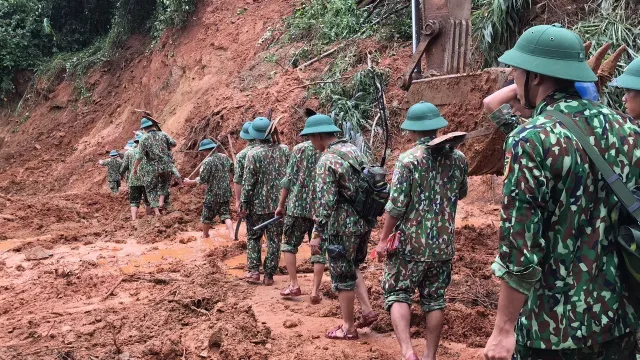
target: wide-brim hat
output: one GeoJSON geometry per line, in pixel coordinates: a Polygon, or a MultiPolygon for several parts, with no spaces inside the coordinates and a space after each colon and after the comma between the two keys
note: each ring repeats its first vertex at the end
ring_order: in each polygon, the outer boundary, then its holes
{"type": "Polygon", "coordinates": [[[119,154],[116,150],[112,150],[109,154],[110,157],[115,157],[119,156],[119,154]]]}
{"type": "Polygon", "coordinates": [[[314,134],[327,133],[338,133],[343,131],[335,125],[333,121],[329,116],[322,114],[317,114],[312,116],[311,116],[306,120],[304,128],[300,134],[301,136],[314,134]]]}
{"type": "Polygon", "coordinates": [[[267,118],[261,117],[257,117],[252,123],[249,129],[249,133],[254,139],[261,140],[270,139],[271,135],[266,133],[272,123],[267,118]]]}
{"type": "Polygon", "coordinates": [[[505,52],[497,61],[510,66],[555,78],[579,82],[594,82],[599,80],[587,63],[583,43],[578,35],[558,24],[552,25],[539,25],[526,30],[512,49],[505,52]]]}
{"type": "Polygon", "coordinates": [[[613,80],[609,85],[625,89],[636,90],[640,90],[640,57],[631,62],[624,71],[622,75],[613,80]]]}
{"type": "Polygon", "coordinates": [[[155,125],[155,122],[145,117],[146,118],[142,118],[140,128],[143,129],[155,125]]]}
{"type": "Polygon", "coordinates": [[[213,141],[209,139],[205,139],[201,141],[199,146],[198,151],[201,151],[211,149],[215,149],[217,146],[217,144],[213,141]]]}
{"type": "Polygon", "coordinates": [[[241,139],[248,140],[254,140],[254,139],[249,132],[249,130],[251,127],[252,122],[250,121],[244,124],[240,132],[239,136],[241,139]]]}
{"type": "Polygon", "coordinates": [[[401,125],[401,129],[413,131],[426,131],[437,130],[446,127],[448,123],[441,115],[438,109],[432,104],[424,101],[418,102],[420,103],[415,104],[408,109],[405,120],[401,125]]]}

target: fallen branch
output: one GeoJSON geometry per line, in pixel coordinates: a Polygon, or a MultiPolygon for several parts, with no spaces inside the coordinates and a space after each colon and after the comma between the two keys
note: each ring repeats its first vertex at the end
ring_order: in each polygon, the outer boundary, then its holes
{"type": "Polygon", "coordinates": [[[332,54],[346,45],[350,39],[341,44],[331,49],[311,60],[301,65],[299,68],[302,69],[319,61],[323,59],[332,54]]]}
{"type": "Polygon", "coordinates": [[[232,158],[232,159],[235,165],[236,160],[236,156],[231,136],[228,133],[227,136],[229,144],[231,154],[232,158]]]}
{"type": "Polygon", "coordinates": [[[117,282],[106,294],[103,298],[102,301],[106,300],[113,292],[119,285],[124,279],[126,277],[122,276],[117,282]]]}
{"type": "Polygon", "coordinates": [[[42,348],[25,353],[22,353],[21,355],[22,357],[39,353],[45,351],[63,350],[61,349],[69,350],[77,348],[74,346],[59,346],[61,347],[47,348],[42,348]]]}

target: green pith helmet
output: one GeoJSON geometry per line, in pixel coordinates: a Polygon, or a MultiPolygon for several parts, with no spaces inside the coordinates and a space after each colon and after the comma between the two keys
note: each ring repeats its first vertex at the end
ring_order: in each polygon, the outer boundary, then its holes
{"type": "Polygon", "coordinates": [[[317,114],[308,118],[305,123],[305,126],[300,135],[306,135],[324,133],[337,133],[342,131],[334,124],[332,118],[328,116],[323,114],[317,114]]]}
{"type": "Polygon", "coordinates": [[[125,146],[125,148],[132,148],[136,145],[135,144],[134,140],[128,140],[125,146]]]}
{"type": "Polygon", "coordinates": [[[637,58],[628,65],[624,71],[622,75],[612,81],[610,85],[626,89],[636,90],[640,90],[640,58],[637,58]]]}
{"type": "Polygon", "coordinates": [[[583,42],[578,35],[558,24],[551,25],[539,25],[528,29],[517,41],[514,47],[503,54],[498,60],[507,65],[540,74],[556,78],[580,82],[594,82],[599,80],[587,64],[583,42]]]}
{"type": "Polygon", "coordinates": [[[155,123],[146,118],[142,118],[140,128],[142,129],[153,126],[154,124],[155,123]]]}
{"type": "Polygon", "coordinates": [[[201,151],[209,149],[214,149],[217,147],[216,143],[209,139],[205,139],[200,142],[198,151],[201,151]]]}
{"type": "Polygon", "coordinates": [[[134,139],[134,143],[135,141],[136,143],[140,141],[144,135],[142,132],[136,132],[134,139]]]}
{"type": "Polygon", "coordinates": [[[250,128],[251,128],[252,122],[250,121],[244,124],[240,132],[240,138],[246,140],[254,140],[254,139],[249,132],[250,128]]]}
{"type": "Polygon", "coordinates": [[[267,137],[266,133],[270,126],[271,122],[266,118],[262,117],[257,117],[252,123],[249,129],[249,133],[254,139],[261,140],[270,139],[271,137],[270,133],[267,137]]]}
{"type": "Polygon", "coordinates": [[[405,130],[418,131],[423,131],[436,130],[447,126],[448,122],[442,117],[438,109],[433,104],[423,101],[422,101],[410,107],[407,113],[405,121],[402,123],[401,128],[405,130]]]}
{"type": "Polygon", "coordinates": [[[119,155],[119,154],[116,150],[112,150],[109,155],[111,157],[118,157],[119,155]]]}

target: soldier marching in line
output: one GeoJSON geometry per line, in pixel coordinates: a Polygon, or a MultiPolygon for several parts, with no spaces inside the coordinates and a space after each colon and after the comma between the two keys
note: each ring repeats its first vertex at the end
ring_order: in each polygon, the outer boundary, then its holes
{"type": "MultiPolygon", "coordinates": [[[[280,195],[280,202],[274,215],[284,217],[284,238],[281,250],[284,254],[285,262],[290,279],[290,285],[281,291],[280,295],[286,297],[301,296],[301,290],[298,284],[296,262],[296,255],[305,235],[311,235],[314,226],[313,213],[313,208],[316,201],[315,192],[316,165],[321,153],[315,149],[310,141],[306,141],[294,146],[286,171],[286,175],[280,184],[282,188],[280,195]]],[[[310,260],[314,268],[314,284],[309,298],[312,304],[317,304],[322,300],[319,291],[326,262],[324,246],[318,255],[312,255],[310,260]]]]}
{"type": "Polygon", "coordinates": [[[151,215],[153,212],[150,206],[143,183],[143,180],[140,174],[134,175],[132,171],[136,160],[139,155],[139,150],[137,146],[143,134],[137,132],[133,141],[134,145],[125,153],[123,162],[119,172],[121,177],[127,179],[128,193],[131,210],[131,216],[133,221],[137,220],[137,215],[141,201],[144,199],[145,207],[147,215],[151,215]]]}
{"type": "Polygon", "coordinates": [[[140,171],[143,178],[146,192],[152,208],[158,217],[165,210],[165,200],[169,194],[169,188],[172,175],[176,177],[181,184],[180,176],[174,164],[171,149],[176,146],[176,142],[168,135],[158,129],[156,122],[146,118],[142,118],[141,123],[141,129],[147,134],[139,141],[139,153],[134,166],[133,171],[134,177],[140,171]]]}
{"type": "Polygon", "coordinates": [[[329,330],[325,335],[328,339],[354,340],[358,339],[357,328],[371,326],[377,319],[377,314],[373,312],[368,297],[367,288],[359,268],[366,258],[368,241],[370,237],[372,225],[357,214],[347,200],[355,197],[359,176],[359,171],[348,163],[365,164],[364,156],[356,147],[345,140],[340,140],[335,136],[342,131],[335,126],[332,119],[326,115],[318,114],[308,118],[300,135],[306,135],[317,150],[323,152],[316,168],[316,196],[318,200],[315,212],[316,221],[310,245],[314,255],[321,254],[321,244],[327,248],[333,290],[337,291],[343,319],[343,323],[329,330]],[[357,295],[362,311],[362,317],[358,323],[354,323],[354,302],[357,295]]]}
{"type": "MultiPolygon", "coordinates": [[[[184,179],[184,185],[196,185],[201,184],[206,186],[205,196],[201,218],[203,225],[203,238],[209,238],[209,232],[212,221],[217,216],[225,223],[229,232],[230,239],[234,239],[234,230],[232,221],[230,215],[230,207],[231,192],[230,181],[232,177],[232,163],[226,155],[218,153],[214,153],[205,159],[200,170],[200,176],[194,180],[184,179]]],[[[211,139],[205,139],[200,142],[198,152],[216,149],[217,145],[211,139]]]]}
{"type": "Polygon", "coordinates": [[[254,120],[249,130],[250,135],[260,143],[247,153],[242,184],[240,215],[246,218],[247,232],[247,266],[248,272],[245,277],[248,282],[256,284],[260,283],[261,248],[260,241],[265,231],[267,238],[267,253],[263,262],[264,278],[263,284],[267,286],[274,285],[273,277],[277,271],[280,255],[280,243],[282,238],[283,228],[282,222],[277,222],[265,230],[252,230],[258,225],[272,218],[278,206],[278,198],[281,179],[285,177],[290,152],[286,146],[274,144],[271,140],[271,135],[266,133],[272,123],[267,118],[259,117],[254,120]]]}
{"type": "Polygon", "coordinates": [[[420,102],[409,109],[401,128],[409,132],[409,136],[415,143],[414,147],[400,155],[395,166],[390,197],[386,207],[385,222],[376,251],[379,258],[387,258],[382,284],[386,309],[390,314],[396,337],[401,347],[403,359],[418,360],[411,343],[410,323],[412,298],[417,288],[420,295],[420,305],[426,316],[426,351],[422,359],[435,360],[444,320],[445,291],[451,281],[452,261],[454,254],[454,241],[455,218],[458,201],[466,197],[468,164],[466,158],[460,151],[444,146],[432,147],[428,145],[437,135],[438,129],[444,128],[448,123],[440,114],[436,107],[429,103],[420,102]],[[387,253],[390,234],[394,248],[387,253]]]}
{"type": "Polygon", "coordinates": [[[557,359],[634,359],[637,344],[633,334],[638,317],[628,300],[620,278],[618,246],[614,237],[615,227],[611,216],[618,202],[613,194],[606,190],[606,181],[573,133],[559,121],[565,116],[578,127],[626,184],[640,184],[640,128],[631,119],[596,102],[581,99],[574,87],[574,82],[593,82],[598,79],[586,63],[582,40],[575,34],[557,25],[541,25],[528,29],[499,60],[515,69],[515,81],[518,97],[524,106],[533,109],[533,118],[509,134],[506,142],[505,177],[501,215],[499,253],[492,267],[494,274],[502,280],[495,326],[485,348],[485,359],[557,359]]]}
{"type": "Polygon", "coordinates": [[[257,146],[258,144],[249,132],[252,123],[251,121],[245,123],[242,128],[239,135],[240,138],[247,141],[246,147],[237,154],[234,166],[234,179],[233,177],[235,196],[235,201],[236,211],[240,214],[240,200],[242,192],[242,184],[244,173],[246,158],[247,154],[257,146]]]}
{"type": "Polygon", "coordinates": [[[109,153],[110,158],[106,160],[99,160],[98,164],[107,167],[107,176],[108,184],[110,189],[113,194],[117,194],[121,185],[121,178],[119,172],[122,162],[119,157],[119,153],[115,150],[113,150],[109,153]]]}

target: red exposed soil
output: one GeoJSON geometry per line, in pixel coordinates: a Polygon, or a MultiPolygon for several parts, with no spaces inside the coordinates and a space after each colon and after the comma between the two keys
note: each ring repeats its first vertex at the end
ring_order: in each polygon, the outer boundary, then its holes
{"type": "MultiPolygon", "coordinates": [[[[142,215],[137,224],[130,223],[126,195],[111,195],[106,185],[106,170],[95,164],[112,149],[120,149],[138,126],[137,108],[149,109],[162,123],[162,128],[178,141],[177,168],[187,175],[201,159],[190,151],[204,135],[218,138],[229,151],[228,134],[237,153],[245,144],[236,136],[241,123],[272,108],[275,116],[281,116],[282,141],[293,147],[303,123],[295,108],[318,105],[315,99],[305,99],[305,84],[316,79],[331,59],[318,62],[301,72],[264,61],[265,45],[257,41],[295,8],[295,0],[251,1],[208,0],[201,2],[188,27],[181,33],[166,33],[154,48],[146,38],[132,37],[118,58],[97,68],[86,80],[91,97],[76,102],[72,83],[50,84],[54,92],[46,93],[48,84],[39,84],[38,99],[28,99],[29,115],[0,112],[0,348],[0,359],[200,359],[285,359],[314,358],[397,359],[399,352],[388,316],[383,310],[380,286],[381,264],[367,263],[364,269],[371,297],[382,318],[355,343],[331,342],[322,336],[325,329],[337,324],[340,309],[325,275],[323,303],[312,307],[306,294],[297,301],[282,301],[277,289],[286,285],[286,276],[276,276],[276,287],[250,287],[238,279],[246,260],[246,242],[229,242],[223,225],[213,228],[211,240],[199,240],[202,189],[172,189],[173,212],[159,220],[142,215]],[[26,260],[33,253],[47,255],[39,260],[26,260]],[[239,16],[238,7],[248,8],[239,16]]],[[[469,198],[459,205],[455,263],[440,359],[477,359],[493,325],[497,287],[488,270],[495,255],[500,185],[496,177],[471,178],[469,198]]],[[[363,58],[374,51],[381,54],[380,66],[391,70],[392,78],[387,94],[392,130],[391,162],[411,144],[397,130],[408,105],[417,98],[397,88],[397,81],[409,58],[410,44],[381,44],[372,39],[355,43],[356,55],[363,58]]],[[[479,102],[498,80],[484,74],[483,82],[474,83],[467,105],[442,103],[441,109],[451,124],[448,130],[471,130],[488,123],[479,110],[479,102]]],[[[501,140],[495,135],[463,147],[472,164],[481,164],[480,157],[490,149],[487,165],[499,163],[501,140]]],[[[423,351],[422,330],[425,321],[416,307],[413,312],[413,333],[418,351],[423,351]]],[[[312,271],[302,248],[298,266],[301,273],[312,271]]],[[[419,95],[444,94],[449,85],[442,83],[419,95]]],[[[302,276],[303,293],[310,288],[311,274],[302,276]]],[[[477,173],[499,173],[498,168],[485,166],[477,173]]],[[[276,56],[283,56],[289,49],[276,50],[276,56]]]]}

